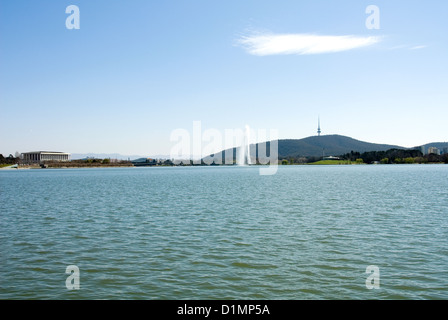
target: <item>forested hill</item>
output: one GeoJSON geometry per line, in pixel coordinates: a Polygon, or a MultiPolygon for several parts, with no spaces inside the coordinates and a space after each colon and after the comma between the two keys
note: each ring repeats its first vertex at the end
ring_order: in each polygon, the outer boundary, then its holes
{"type": "MultiPolygon", "coordinates": [[[[369,151],[384,151],[395,148],[400,149],[404,149],[403,147],[392,145],[370,143],[354,139],[346,136],[338,135],[324,135],[322,136],[312,136],[301,139],[282,139],[278,141],[278,155],[279,159],[293,157],[291,158],[308,157],[335,156],[346,154],[352,151],[361,153],[369,151]]],[[[256,145],[251,145],[251,154],[253,155],[258,148],[258,144],[256,145]]],[[[221,152],[222,159],[225,159],[225,150],[221,152]]],[[[235,158],[237,149],[233,148],[234,159],[235,158]]],[[[267,142],[267,151],[270,147],[270,142],[267,142]]]]}
{"type": "Polygon", "coordinates": [[[278,145],[279,158],[292,157],[305,157],[320,156],[324,155],[327,156],[331,155],[335,156],[344,154],[353,151],[362,153],[368,151],[384,151],[395,148],[402,149],[403,147],[392,145],[371,143],[358,140],[346,136],[338,135],[326,135],[322,136],[313,136],[297,140],[290,139],[286,140],[279,140],[278,145]]]}
{"type": "MultiPolygon", "coordinates": [[[[435,147],[441,150],[445,149],[443,148],[448,148],[448,142],[431,142],[433,143],[428,143],[422,146],[425,148],[426,151],[429,147],[435,147]]],[[[422,148],[420,147],[415,147],[418,148],[422,148]]]]}

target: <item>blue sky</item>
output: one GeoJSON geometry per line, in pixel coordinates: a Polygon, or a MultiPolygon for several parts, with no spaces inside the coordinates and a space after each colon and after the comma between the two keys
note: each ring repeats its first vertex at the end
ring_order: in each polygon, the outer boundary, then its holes
{"type": "Polygon", "coordinates": [[[222,131],[235,128],[277,129],[280,138],[302,138],[316,134],[318,114],[321,119],[322,134],[340,134],[371,142],[395,144],[408,147],[436,141],[448,141],[448,25],[446,18],[448,3],[444,1],[267,1],[263,0],[215,1],[195,0],[189,1],[115,0],[104,1],[0,0],[0,154],[37,150],[55,150],[75,153],[170,154],[170,133],[179,128],[192,131],[193,121],[201,121],[203,130],[213,128],[222,131]],[[65,8],[76,4],[80,10],[80,30],[67,30],[65,8]],[[367,5],[376,5],[380,11],[380,29],[367,29],[365,23],[369,15],[365,13],[367,5]]]}

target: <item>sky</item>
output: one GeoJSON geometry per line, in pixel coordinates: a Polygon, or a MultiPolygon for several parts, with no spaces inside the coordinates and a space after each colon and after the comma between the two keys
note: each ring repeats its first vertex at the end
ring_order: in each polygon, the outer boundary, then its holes
{"type": "Polygon", "coordinates": [[[175,130],[182,129],[193,134],[195,121],[200,121],[202,131],[216,130],[224,135],[225,130],[249,127],[255,130],[277,130],[279,139],[297,139],[316,135],[318,116],[323,134],[341,134],[365,141],[411,147],[433,142],[448,142],[448,23],[446,17],[448,1],[312,0],[301,1],[233,0],[220,1],[144,0],[57,0],[0,0],[0,153],[5,155],[36,150],[50,150],[74,153],[110,153],[150,155],[168,155],[175,144],[170,138],[175,130]],[[65,11],[70,4],[79,7],[79,29],[66,27],[74,24],[73,11],[65,11]],[[372,4],[377,10],[366,10],[372,4]]]}

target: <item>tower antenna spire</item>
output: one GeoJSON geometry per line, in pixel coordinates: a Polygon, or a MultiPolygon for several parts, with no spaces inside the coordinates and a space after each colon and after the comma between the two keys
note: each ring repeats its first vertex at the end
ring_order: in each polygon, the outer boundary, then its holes
{"type": "Polygon", "coordinates": [[[319,137],[321,133],[320,122],[320,116],[318,116],[318,130],[317,131],[319,137]]]}

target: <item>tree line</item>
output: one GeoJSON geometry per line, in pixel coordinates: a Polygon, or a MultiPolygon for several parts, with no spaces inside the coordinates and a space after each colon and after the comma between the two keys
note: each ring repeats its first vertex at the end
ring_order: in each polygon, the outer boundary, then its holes
{"type": "Polygon", "coordinates": [[[352,151],[349,153],[340,156],[340,158],[344,160],[355,161],[361,158],[363,162],[369,164],[377,162],[384,164],[405,163],[448,163],[448,154],[438,155],[434,154],[430,154],[424,155],[420,150],[416,149],[390,149],[386,151],[373,151],[361,153],[352,151]]]}
{"type": "Polygon", "coordinates": [[[13,165],[18,163],[20,159],[19,157],[16,157],[11,154],[7,157],[4,157],[3,154],[0,154],[0,164],[9,164],[13,165]]]}
{"type": "MultiPolygon", "coordinates": [[[[375,163],[387,164],[426,163],[448,163],[448,154],[439,155],[431,154],[424,155],[419,149],[390,149],[386,151],[371,151],[362,153],[354,151],[338,156],[339,160],[344,160],[349,162],[370,164],[375,163]]],[[[290,156],[282,158],[281,164],[304,164],[316,162],[323,159],[323,157],[311,156],[313,157],[292,157],[290,156]]]]}

